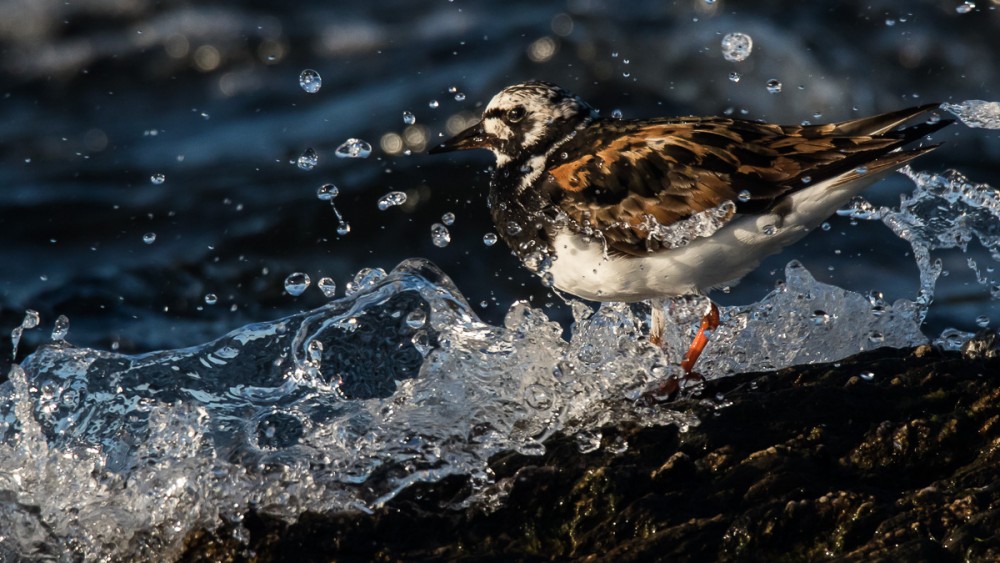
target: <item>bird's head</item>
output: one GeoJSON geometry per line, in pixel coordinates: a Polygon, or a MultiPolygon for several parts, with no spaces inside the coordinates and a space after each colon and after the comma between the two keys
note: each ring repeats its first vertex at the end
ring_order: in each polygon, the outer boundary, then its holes
{"type": "Polygon", "coordinates": [[[545,82],[533,81],[510,86],[495,95],[486,107],[480,122],[468,128],[431,150],[432,154],[451,151],[481,148],[491,150],[497,159],[497,166],[502,167],[511,162],[547,153],[552,146],[563,139],[578,127],[591,121],[596,115],[596,111],[578,97],[555,85],[545,82]]]}

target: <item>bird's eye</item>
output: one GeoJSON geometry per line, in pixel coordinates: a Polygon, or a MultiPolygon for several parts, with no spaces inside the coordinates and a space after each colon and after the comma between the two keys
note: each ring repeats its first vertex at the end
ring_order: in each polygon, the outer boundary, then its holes
{"type": "Polygon", "coordinates": [[[518,122],[524,118],[525,114],[525,110],[523,106],[518,106],[509,110],[506,115],[508,121],[512,123],[518,122]]]}

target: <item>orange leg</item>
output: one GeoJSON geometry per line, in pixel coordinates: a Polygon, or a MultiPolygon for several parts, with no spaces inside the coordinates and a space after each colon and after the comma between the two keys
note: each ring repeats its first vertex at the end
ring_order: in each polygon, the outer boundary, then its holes
{"type": "Polygon", "coordinates": [[[713,301],[709,312],[703,318],[699,329],[681,363],[682,368],[686,374],[690,374],[695,364],[706,346],[708,342],[708,337],[705,333],[716,329],[720,323],[720,317],[718,308],[713,301]]]}

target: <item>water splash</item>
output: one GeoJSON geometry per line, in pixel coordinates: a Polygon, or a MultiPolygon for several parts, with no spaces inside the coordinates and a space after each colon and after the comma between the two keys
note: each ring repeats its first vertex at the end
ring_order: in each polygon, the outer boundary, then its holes
{"type": "Polygon", "coordinates": [[[34,310],[26,310],[21,324],[13,329],[11,333],[12,349],[12,360],[16,360],[19,346],[22,337],[25,330],[29,330],[38,326],[40,322],[40,316],[38,312],[34,310]]]}
{"type": "Polygon", "coordinates": [[[956,116],[967,126],[977,128],[996,129],[1000,129],[1000,102],[989,102],[981,100],[967,100],[957,104],[943,103],[940,107],[956,116]]]}

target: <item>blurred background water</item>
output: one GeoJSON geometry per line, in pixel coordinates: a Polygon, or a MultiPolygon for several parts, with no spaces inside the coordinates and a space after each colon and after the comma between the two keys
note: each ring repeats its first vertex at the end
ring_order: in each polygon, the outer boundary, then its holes
{"type": "MultiPolygon", "coordinates": [[[[66,314],[73,344],[134,352],[199,344],[240,326],[315,307],[327,300],[315,282],[330,276],[341,296],[344,284],[363,266],[390,269],[406,257],[425,256],[442,267],[485,320],[498,323],[514,299],[530,299],[564,322],[569,308],[523,271],[502,243],[488,248],[481,239],[492,230],[485,206],[489,154],[426,157],[424,149],[474,120],[485,101],[507,84],[534,78],[553,81],[577,92],[606,113],[619,109],[626,118],[692,114],[723,114],[788,123],[840,120],[932,101],[1000,100],[1000,2],[943,0],[816,3],[684,0],[678,2],[385,0],[364,3],[146,0],[5,0],[0,3],[0,290],[0,327],[16,327],[28,307],[40,311],[44,327],[66,314]],[[743,62],[726,61],[720,51],[721,37],[737,30],[753,37],[753,53],[743,62]],[[374,151],[365,159],[336,159],[334,149],[350,137],[366,140],[374,151]],[[447,247],[435,246],[430,227],[450,211],[455,217],[447,247]],[[337,185],[336,207],[351,230],[338,235],[338,217],[316,190],[326,182],[337,185]],[[314,285],[296,298],[285,292],[284,279],[294,272],[308,273],[314,285]],[[313,69],[323,78],[320,90],[310,94],[298,84],[304,69],[313,69]],[[406,204],[381,211],[376,202],[390,190],[407,193],[406,204]],[[311,147],[319,159],[311,171],[297,167],[297,159],[311,147]],[[769,80],[781,81],[780,93],[768,92],[769,80]]],[[[817,232],[762,267],[719,300],[729,304],[754,302],[772,288],[790,259],[800,259],[819,280],[859,291],[878,289],[889,299],[914,296],[919,281],[909,247],[879,223],[832,218],[830,231],[817,232]]],[[[946,325],[972,330],[977,316],[997,312],[960,251],[940,254],[949,275],[940,279],[926,330],[936,336],[946,325]]],[[[999,184],[1000,134],[956,125],[937,136],[946,146],[914,164],[917,170],[959,169],[975,181],[999,184]]],[[[890,205],[913,185],[900,174],[869,191],[871,201],[890,205]]],[[[20,357],[49,336],[46,330],[27,332],[20,357]]]]}

